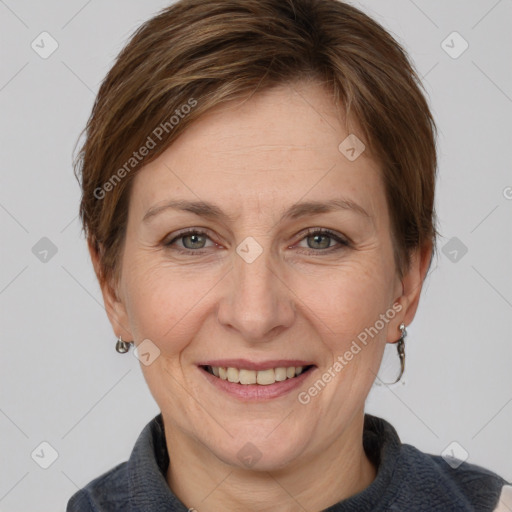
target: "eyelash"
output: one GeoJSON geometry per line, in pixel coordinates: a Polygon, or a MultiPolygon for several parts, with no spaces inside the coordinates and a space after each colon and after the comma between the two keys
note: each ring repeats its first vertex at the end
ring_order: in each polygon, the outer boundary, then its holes
{"type": "MultiPolygon", "coordinates": [[[[342,249],[351,245],[348,241],[342,238],[334,232],[330,230],[322,228],[309,228],[299,242],[309,237],[316,235],[325,235],[339,243],[339,246],[335,246],[324,249],[319,249],[299,250],[299,253],[310,255],[331,254],[331,253],[342,249]]],[[[192,228],[178,233],[172,240],[162,243],[167,248],[171,248],[175,242],[189,235],[197,235],[209,237],[207,232],[196,228],[192,228]]],[[[180,254],[191,255],[201,255],[205,253],[205,249],[190,249],[172,248],[180,254]]]]}

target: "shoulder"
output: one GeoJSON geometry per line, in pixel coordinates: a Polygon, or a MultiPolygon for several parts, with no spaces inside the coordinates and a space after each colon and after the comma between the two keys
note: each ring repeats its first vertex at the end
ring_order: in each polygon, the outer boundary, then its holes
{"type": "Polygon", "coordinates": [[[364,444],[367,454],[374,462],[378,469],[376,479],[371,486],[375,495],[379,495],[378,504],[374,509],[389,512],[402,512],[406,510],[415,510],[415,512],[466,512],[470,511],[487,512],[508,512],[512,511],[508,500],[512,500],[512,489],[506,481],[495,473],[478,465],[423,452],[412,445],[401,442],[397,432],[391,424],[382,418],[366,414],[365,421],[364,444]],[[503,509],[498,506],[510,507],[503,509]]]}
{"type": "Polygon", "coordinates": [[[127,474],[127,462],[123,462],[115,467],[94,479],[72,496],[68,502],[66,512],[97,512],[106,510],[114,512],[115,511],[127,510],[129,501],[129,494],[127,474]]]}
{"type": "Polygon", "coordinates": [[[475,510],[480,512],[495,511],[503,489],[507,482],[495,473],[478,465],[465,462],[455,461],[451,464],[441,456],[425,453],[410,445],[402,444],[400,452],[400,470],[403,474],[400,496],[414,496],[425,503],[429,503],[429,510],[446,510],[448,506],[453,511],[458,510],[462,511],[475,510]]]}
{"type": "Polygon", "coordinates": [[[85,487],[74,494],[68,502],[66,512],[93,512],[142,511],[149,510],[149,503],[159,510],[181,510],[179,502],[168,487],[165,476],[169,461],[165,439],[165,435],[162,417],[160,413],[145,426],[135,443],[128,461],[119,464],[88,483],[85,487]]]}

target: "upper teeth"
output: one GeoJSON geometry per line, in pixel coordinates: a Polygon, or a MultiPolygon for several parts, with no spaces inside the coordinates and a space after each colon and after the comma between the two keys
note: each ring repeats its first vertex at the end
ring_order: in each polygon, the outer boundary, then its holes
{"type": "Polygon", "coordinates": [[[292,378],[301,374],[303,370],[303,367],[281,367],[259,371],[243,369],[239,369],[231,367],[220,367],[210,366],[211,369],[214,375],[230,382],[235,383],[246,384],[244,385],[253,384],[267,385],[286,380],[288,378],[292,378]]]}

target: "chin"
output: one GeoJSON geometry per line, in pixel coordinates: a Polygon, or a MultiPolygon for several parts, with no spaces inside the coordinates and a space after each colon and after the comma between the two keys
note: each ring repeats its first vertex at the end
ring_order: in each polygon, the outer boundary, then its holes
{"type": "Polygon", "coordinates": [[[283,468],[293,463],[304,451],[308,443],[308,435],[298,436],[286,431],[285,427],[281,429],[274,424],[275,431],[268,429],[266,425],[254,435],[250,434],[256,429],[253,423],[247,430],[241,428],[238,435],[225,438],[225,442],[215,443],[210,449],[214,455],[228,465],[243,469],[254,471],[275,471],[283,468]]]}

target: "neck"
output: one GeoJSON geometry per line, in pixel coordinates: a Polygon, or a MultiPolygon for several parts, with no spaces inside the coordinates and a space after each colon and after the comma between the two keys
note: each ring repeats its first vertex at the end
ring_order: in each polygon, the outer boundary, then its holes
{"type": "Polygon", "coordinates": [[[254,471],[232,466],[221,461],[203,445],[194,442],[181,431],[164,422],[168,452],[171,460],[167,473],[167,482],[174,493],[186,506],[201,512],[248,510],[257,512],[277,509],[284,512],[295,511],[299,508],[311,511],[319,511],[362,491],[375,479],[376,469],[366,456],[362,443],[364,414],[362,410],[336,440],[313,455],[304,456],[282,468],[272,471],[254,471]]]}

